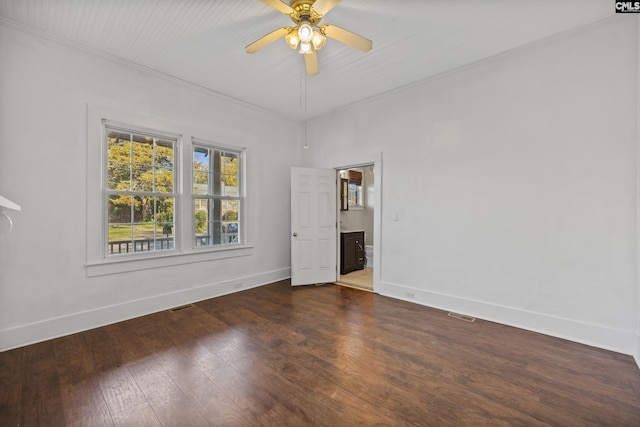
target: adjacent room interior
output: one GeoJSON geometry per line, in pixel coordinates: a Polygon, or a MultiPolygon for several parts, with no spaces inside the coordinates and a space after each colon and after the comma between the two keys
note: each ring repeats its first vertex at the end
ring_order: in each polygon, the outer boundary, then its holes
{"type": "Polygon", "coordinates": [[[445,2],[346,0],[269,0],[146,2],[0,0],[0,380],[0,425],[186,425],[337,425],[341,422],[372,424],[552,424],[638,425],[640,421],[640,152],[640,15],[623,2],[597,0],[445,2]]]}

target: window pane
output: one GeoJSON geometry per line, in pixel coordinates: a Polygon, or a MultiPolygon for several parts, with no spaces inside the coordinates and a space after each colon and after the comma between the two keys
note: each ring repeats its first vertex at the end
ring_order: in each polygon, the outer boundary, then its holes
{"type": "Polygon", "coordinates": [[[121,190],[125,191],[130,190],[130,165],[127,163],[125,164],[117,162],[109,162],[108,167],[107,175],[108,174],[107,180],[108,190],[121,190]]]}
{"type": "Polygon", "coordinates": [[[109,254],[129,253],[132,247],[132,227],[130,223],[126,225],[109,225],[108,230],[108,242],[107,249],[109,254]]]}
{"type": "Polygon", "coordinates": [[[208,173],[201,171],[194,171],[194,180],[193,193],[197,195],[202,194],[208,194],[208,173]]]}
{"type": "Polygon", "coordinates": [[[135,223],[133,226],[133,234],[134,240],[138,241],[145,240],[153,240],[154,236],[154,228],[155,228],[153,223],[135,223]]]}
{"type": "Polygon", "coordinates": [[[175,248],[174,247],[173,226],[172,222],[171,224],[156,223],[156,233],[155,250],[166,250],[175,248]]]}
{"type": "Polygon", "coordinates": [[[155,219],[156,223],[169,224],[173,226],[174,222],[174,214],[175,198],[171,197],[155,197],[155,219]]]}
{"type": "Polygon", "coordinates": [[[134,196],[134,207],[133,211],[134,215],[133,222],[140,223],[148,223],[154,221],[154,196],[134,196]]]}
{"type": "Polygon", "coordinates": [[[114,131],[110,131],[107,136],[108,150],[108,161],[116,161],[128,163],[130,162],[130,135],[114,131]]]}
{"type": "Polygon", "coordinates": [[[132,235],[131,212],[132,196],[115,196],[111,195],[108,200],[108,216],[109,220],[108,231],[108,241],[107,250],[109,254],[122,253],[128,253],[132,247],[132,235]]]}
{"type": "Polygon", "coordinates": [[[153,192],[153,167],[146,165],[142,165],[132,164],[132,173],[131,190],[137,192],[153,192]]]}
{"type": "Polygon", "coordinates": [[[220,174],[222,169],[221,159],[222,155],[221,151],[219,150],[212,149],[211,152],[213,168],[212,172],[216,174],[220,174]]]}
{"type": "Polygon", "coordinates": [[[157,223],[155,225],[155,229],[156,237],[157,239],[164,238],[172,238],[173,236],[173,224],[171,223],[157,223]]]}
{"type": "Polygon", "coordinates": [[[150,251],[154,250],[154,228],[155,228],[153,223],[138,223],[133,225],[134,243],[134,251],[139,252],[150,251]]]}
{"type": "Polygon", "coordinates": [[[155,157],[155,166],[163,166],[169,168],[173,168],[174,156],[174,145],[172,141],[164,140],[156,140],[155,157]]]}
{"type": "Polygon", "coordinates": [[[212,229],[213,243],[211,244],[217,245],[222,244],[224,243],[223,238],[224,238],[223,234],[224,234],[223,230],[222,223],[221,221],[213,221],[212,225],[212,229]]]}
{"type": "Polygon", "coordinates": [[[194,147],[193,154],[193,194],[208,194],[209,182],[209,150],[201,147],[194,147]]]}
{"type": "Polygon", "coordinates": [[[238,242],[239,228],[239,201],[236,200],[232,201],[226,200],[222,202],[222,234],[222,243],[225,244],[238,242]]]}
{"type": "Polygon", "coordinates": [[[194,147],[194,155],[193,159],[194,163],[194,170],[203,170],[208,171],[209,167],[209,155],[210,157],[209,149],[201,147],[194,147]]]}
{"type": "Polygon", "coordinates": [[[195,209],[194,221],[195,241],[195,246],[208,246],[210,243],[208,221],[208,199],[195,199],[194,207],[195,209]]]}
{"type": "Polygon", "coordinates": [[[134,140],[132,143],[132,155],[131,162],[136,164],[140,164],[153,165],[153,139],[149,137],[145,137],[138,135],[131,135],[134,140]]]}
{"type": "Polygon", "coordinates": [[[131,224],[131,213],[132,197],[125,195],[111,195],[108,199],[108,215],[110,224],[131,224]]]}
{"type": "Polygon", "coordinates": [[[212,195],[220,196],[222,194],[224,186],[221,175],[217,173],[214,173],[212,179],[212,195]]]}
{"type": "Polygon", "coordinates": [[[217,199],[211,199],[209,203],[210,208],[209,213],[209,221],[212,223],[210,233],[212,240],[211,245],[217,245],[222,243],[222,226],[221,222],[222,212],[222,205],[221,200],[217,199]]]}
{"type": "Polygon", "coordinates": [[[238,156],[236,153],[232,153],[219,151],[214,151],[214,169],[213,194],[216,195],[239,197],[239,181],[238,156]]]}
{"type": "Polygon", "coordinates": [[[349,206],[359,206],[362,204],[360,199],[359,194],[361,194],[361,186],[359,186],[355,184],[349,183],[348,188],[348,200],[349,206]]]}
{"type": "Polygon", "coordinates": [[[231,220],[238,221],[238,215],[239,201],[235,200],[222,200],[222,220],[231,220]]]}
{"type": "Polygon", "coordinates": [[[114,131],[108,132],[108,169],[107,173],[108,189],[130,190],[130,187],[130,135],[114,131]]]}
{"type": "Polygon", "coordinates": [[[154,248],[156,251],[161,250],[168,250],[174,248],[174,220],[175,198],[171,197],[154,197],[155,215],[155,237],[154,248]]]}
{"type": "Polygon", "coordinates": [[[156,167],[154,176],[155,182],[155,192],[160,193],[173,193],[173,179],[174,175],[173,173],[173,169],[168,167],[156,167]]]}
{"type": "Polygon", "coordinates": [[[238,197],[239,195],[238,179],[237,175],[221,175],[221,195],[225,196],[238,197]]]}

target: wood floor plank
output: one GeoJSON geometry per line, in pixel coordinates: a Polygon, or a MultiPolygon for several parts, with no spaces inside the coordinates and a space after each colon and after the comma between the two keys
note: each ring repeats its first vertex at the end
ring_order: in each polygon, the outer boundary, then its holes
{"type": "Polygon", "coordinates": [[[103,396],[113,416],[130,411],[134,408],[138,408],[142,405],[148,403],[145,396],[127,367],[120,367],[109,370],[102,375],[99,381],[103,396]]]}
{"type": "Polygon", "coordinates": [[[253,384],[259,387],[290,412],[300,418],[305,425],[319,425],[321,422],[339,424],[340,414],[318,401],[296,382],[291,382],[284,378],[278,369],[274,369],[262,363],[267,358],[244,358],[233,364],[235,370],[253,384]]]}
{"type": "MultiPolygon", "coordinates": [[[[253,420],[245,415],[217,385],[206,374],[220,370],[232,369],[224,360],[201,345],[196,340],[188,339],[190,345],[181,346],[177,345],[168,351],[157,354],[155,358],[166,373],[182,392],[189,401],[189,405],[197,410],[212,426],[250,426],[254,424],[253,420]]],[[[195,317],[182,315],[171,319],[177,329],[181,329],[185,325],[190,325],[198,322],[195,317]]],[[[176,344],[184,340],[179,335],[173,334],[172,338],[176,344]]],[[[203,314],[197,313],[197,317],[203,314]]]]}
{"type": "Polygon", "coordinates": [[[114,426],[113,421],[106,402],[102,394],[99,381],[94,379],[101,374],[97,372],[92,354],[86,351],[87,347],[83,334],[74,334],[53,341],[60,388],[60,394],[66,417],[69,425],[114,426]]]}
{"type": "Polygon", "coordinates": [[[148,402],[145,401],[135,406],[130,407],[125,411],[114,413],[113,420],[116,426],[123,427],[158,427],[163,425],[157,417],[148,402]]]}
{"type": "Polygon", "coordinates": [[[142,360],[131,365],[129,369],[157,417],[163,425],[190,426],[208,426],[209,424],[196,409],[190,404],[188,399],[166,373],[155,359],[150,358],[142,360]]]}
{"type": "Polygon", "coordinates": [[[25,347],[24,352],[24,366],[23,385],[20,408],[21,420],[19,425],[24,426],[35,425],[66,425],[74,421],[65,419],[64,407],[62,403],[60,384],[56,364],[54,346],[52,340],[25,347]]]}
{"type": "Polygon", "coordinates": [[[489,425],[640,426],[640,372],[632,357],[480,320],[470,323],[448,317],[446,312],[349,288],[330,285],[292,288],[287,280],[123,322],[0,354],[0,425],[79,425],[155,426],[164,425],[278,426],[407,425],[489,425]]]}
{"type": "Polygon", "coordinates": [[[207,375],[231,400],[236,405],[253,420],[255,424],[276,426],[281,425],[301,426],[305,424],[297,414],[287,409],[276,400],[259,384],[254,383],[248,378],[242,375],[233,369],[228,370],[218,370],[214,372],[208,372],[207,375]]]}
{"type": "Polygon", "coordinates": [[[21,396],[23,387],[24,367],[24,348],[20,348],[7,351],[1,354],[0,361],[0,425],[5,426],[18,426],[20,423],[20,418],[21,396]]]}

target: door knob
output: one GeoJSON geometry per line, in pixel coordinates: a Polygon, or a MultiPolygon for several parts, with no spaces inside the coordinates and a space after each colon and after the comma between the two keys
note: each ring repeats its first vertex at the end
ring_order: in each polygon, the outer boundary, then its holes
{"type": "Polygon", "coordinates": [[[298,236],[297,232],[294,232],[293,235],[293,237],[297,237],[298,236]]]}

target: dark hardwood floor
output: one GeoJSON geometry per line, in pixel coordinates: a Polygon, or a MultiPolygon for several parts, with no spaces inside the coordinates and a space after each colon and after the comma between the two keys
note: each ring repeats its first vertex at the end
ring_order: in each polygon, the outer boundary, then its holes
{"type": "Polygon", "coordinates": [[[127,425],[298,426],[405,425],[640,426],[640,371],[631,357],[485,321],[470,323],[447,316],[444,312],[358,290],[333,285],[293,288],[286,281],[206,301],[175,311],[166,311],[38,344],[0,353],[0,426],[94,426],[127,425]]]}

